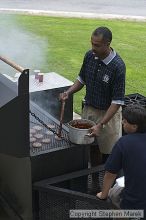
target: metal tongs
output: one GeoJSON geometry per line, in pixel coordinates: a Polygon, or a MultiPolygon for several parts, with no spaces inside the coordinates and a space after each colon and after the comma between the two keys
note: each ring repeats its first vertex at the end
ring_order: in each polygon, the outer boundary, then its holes
{"type": "Polygon", "coordinates": [[[60,120],[60,124],[58,133],[58,137],[61,137],[62,127],[64,114],[65,104],[65,100],[60,101],[63,103],[61,103],[61,107],[60,120]]]}

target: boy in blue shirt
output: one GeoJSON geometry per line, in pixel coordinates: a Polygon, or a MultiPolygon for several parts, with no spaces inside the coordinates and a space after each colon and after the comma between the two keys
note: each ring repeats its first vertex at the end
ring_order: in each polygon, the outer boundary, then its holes
{"type": "Polygon", "coordinates": [[[146,216],[146,109],[139,105],[130,105],[124,108],[123,115],[123,129],[127,134],[119,139],[115,145],[110,156],[109,157],[105,165],[106,172],[104,178],[102,192],[97,193],[97,197],[101,199],[105,199],[108,197],[109,191],[113,184],[117,176],[118,173],[122,168],[124,173],[125,179],[125,186],[121,194],[121,199],[120,208],[125,209],[143,209],[146,216]]]}

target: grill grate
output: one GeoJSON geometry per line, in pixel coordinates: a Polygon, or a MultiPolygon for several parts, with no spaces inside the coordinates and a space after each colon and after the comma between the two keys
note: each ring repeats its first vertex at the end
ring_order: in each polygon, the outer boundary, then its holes
{"type": "Polygon", "coordinates": [[[125,104],[126,106],[130,104],[138,104],[144,107],[146,107],[146,97],[143,96],[137,93],[135,94],[130,94],[126,96],[125,97],[125,104]]]}
{"type": "MultiPolygon", "coordinates": [[[[70,143],[68,139],[68,129],[65,125],[64,127],[63,125],[62,134],[63,139],[59,140],[56,139],[55,135],[42,125],[31,115],[30,116],[30,155],[32,156],[36,156],[42,154],[48,153],[54,151],[60,150],[63,149],[68,148],[70,147],[70,143]],[[34,142],[40,143],[41,145],[41,147],[35,147],[33,146],[34,142]],[[47,139],[49,138],[50,139],[50,143],[43,143],[43,139],[47,139]],[[36,141],[31,142],[33,137],[34,139],[35,137],[36,141]],[[41,130],[34,129],[36,128],[35,126],[39,127],[40,129],[41,130]],[[40,134],[41,138],[38,138],[40,134]],[[33,133],[32,131],[33,128],[33,133]],[[48,133],[49,131],[49,135],[48,133]]],[[[31,112],[34,112],[37,116],[38,117],[54,130],[57,132],[58,132],[59,128],[59,121],[52,117],[52,116],[42,109],[37,105],[31,102],[30,107],[31,112]]]]}

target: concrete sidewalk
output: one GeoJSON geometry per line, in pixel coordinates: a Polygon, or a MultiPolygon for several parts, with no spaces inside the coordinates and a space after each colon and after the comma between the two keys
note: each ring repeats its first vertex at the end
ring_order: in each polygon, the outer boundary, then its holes
{"type": "Polygon", "coordinates": [[[126,20],[137,21],[141,21],[145,22],[146,20],[146,16],[137,16],[127,15],[109,14],[103,14],[95,13],[79,12],[75,12],[69,11],[71,12],[62,11],[58,11],[40,10],[22,9],[3,8],[0,8],[0,13],[18,14],[38,15],[45,16],[62,17],[82,18],[91,18],[96,19],[94,18],[101,19],[109,19],[126,20]]]}

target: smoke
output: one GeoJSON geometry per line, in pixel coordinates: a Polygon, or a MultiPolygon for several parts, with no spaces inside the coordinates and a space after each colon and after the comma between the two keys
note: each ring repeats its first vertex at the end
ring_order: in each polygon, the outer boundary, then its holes
{"type": "MultiPolygon", "coordinates": [[[[33,69],[39,69],[44,72],[43,67],[45,67],[47,63],[46,56],[45,52],[48,47],[48,41],[43,38],[43,41],[40,37],[29,32],[19,25],[18,26],[14,15],[4,15],[0,14],[0,55],[6,57],[22,67],[30,69],[30,73],[33,73],[33,69]]],[[[60,103],[58,99],[59,95],[59,91],[55,93],[53,93],[54,90],[49,89],[47,91],[32,92],[30,95],[30,99],[36,103],[42,108],[51,114],[59,119],[60,115],[60,103]]],[[[13,77],[16,73],[18,71],[14,69],[0,60],[0,73],[9,75],[13,77]]],[[[60,92],[64,91],[64,87],[60,92]]],[[[58,78],[54,78],[54,83],[56,79],[58,78]]],[[[48,83],[48,88],[49,88],[49,81],[48,83]]]]}
{"type": "MultiPolygon", "coordinates": [[[[5,15],[1,14],[0,17],[0,55],[8,58],[13,61],[17,64],[27,69],[30,69],[30,73],[32,73],[34,69],[41,69],[43,72],[42,68],[46,63],[45,49],[47,46],[47,41],[41,39],[40,37],[33,34],[27,31],[20,27],[20,25],[18,26],[15,20],[15,16],[13,15],[5,15]]],[[[0,60],[0,73],[4,73],[8,75],[13,76],[17,71],[5,64],[0,60]]]]}

